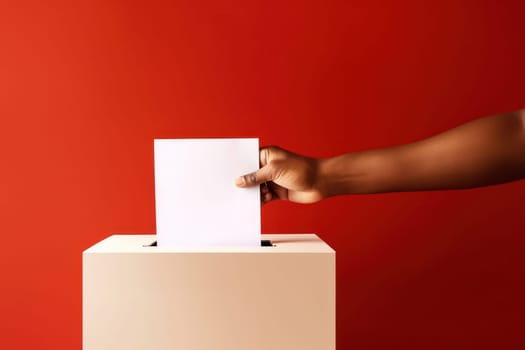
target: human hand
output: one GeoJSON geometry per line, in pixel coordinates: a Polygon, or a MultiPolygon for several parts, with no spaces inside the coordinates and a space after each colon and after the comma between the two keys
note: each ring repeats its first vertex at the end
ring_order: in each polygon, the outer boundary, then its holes
{"type": "Polygon", "coordinates": [[[254,172],[238,177],[235,182],[238,187],[249,187],[261,185],[261,202],[264,204],[274,200],[280,199],[287,200],[298,203],[311,203],[316,202],[324,198],[319,185],[319,162],[317,159],[301,156],[274,146],[262,148],[260,151],[260,160],[261,168],[254,172]]]}

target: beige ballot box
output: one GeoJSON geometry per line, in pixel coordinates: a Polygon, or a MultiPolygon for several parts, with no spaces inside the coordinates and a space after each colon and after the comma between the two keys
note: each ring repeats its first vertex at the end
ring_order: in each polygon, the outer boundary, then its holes
{"type": "Polygon", "coordinates": [[[83,252],[83,350],[92,350],[330,350],[336,348],[336,288],[336,252],[314,234],[262,235],[262,240],[271,241],[270,246],[250,247],[223,247],[167,248],[150,246],[155,240],[155,235],[113,235],[101,241],[83,252]]]}

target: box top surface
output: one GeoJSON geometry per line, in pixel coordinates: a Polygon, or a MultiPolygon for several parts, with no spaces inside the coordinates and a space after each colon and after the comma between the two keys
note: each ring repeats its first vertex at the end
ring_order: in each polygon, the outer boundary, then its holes
{"type": "Polygon", "coordinates": [[[259,253],[263,254],[280,253],[335,253],[335,251],[315,234],[263,234],[260,239],[267,240],[271,240],[273,247],[164,247],[148,246],[156,240],[156,235],[152,234],[127,234],[125,235],[113,235],[97,243],[84,251],[84,253],[259,253]]]}

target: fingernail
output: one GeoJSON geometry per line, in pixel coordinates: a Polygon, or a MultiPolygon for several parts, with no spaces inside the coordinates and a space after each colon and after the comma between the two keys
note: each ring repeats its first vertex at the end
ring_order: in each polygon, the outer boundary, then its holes
{"type": "Polygon", "coordinates": [[[241,175],[241,177],[236,178],[235,183],[237,186],[241,186],[244,185],[244,179],[241,175]]]}

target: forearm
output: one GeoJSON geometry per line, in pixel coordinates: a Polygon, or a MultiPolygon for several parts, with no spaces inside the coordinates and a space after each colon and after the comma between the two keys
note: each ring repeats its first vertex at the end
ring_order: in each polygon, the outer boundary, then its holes
{"type": "Polygon", "coordinates": [[[319,160],[319,185],[326,197],[342,194],[359,193],[372,193],[469,188],[507,182],[525,177],[525,111],[493,116],[476,120],[425,140],[401,146],[362,152],[351,153],[332,158],[319,160]]]}

